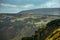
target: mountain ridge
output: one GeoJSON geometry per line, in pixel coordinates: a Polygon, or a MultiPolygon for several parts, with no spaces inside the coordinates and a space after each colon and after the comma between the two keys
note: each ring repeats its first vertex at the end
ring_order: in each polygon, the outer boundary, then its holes
{"type": "Polygon", "coordinates": [[[39,8],[41,9],[37,9],[25,10],[18,13],[19,14],[41,14],[52,15],[60,15],[60,8],[39,8]]]}

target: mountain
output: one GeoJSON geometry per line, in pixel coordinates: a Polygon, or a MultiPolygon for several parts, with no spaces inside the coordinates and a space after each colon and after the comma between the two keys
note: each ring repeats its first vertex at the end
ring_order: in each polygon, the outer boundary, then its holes
{"type": "Polygon", "coordinates": [[[45,26],[46,26],[46,24],[52,20],[57,19],[59,19],[60,17],[59,15],[50,15],[36,14],[0,14],[0,40],[21,40],[21,38],[26,36],[30,36],[35,33],[33,32],[35,31],[39,28],[41,28],[45,26]]]}
{"type": "Polygon", "coordinates": [[[17,14],[41,14],[52,15],[60,15],[60,8],[41,8],[39,9],[34,9],[22,11],[17,14]]]}

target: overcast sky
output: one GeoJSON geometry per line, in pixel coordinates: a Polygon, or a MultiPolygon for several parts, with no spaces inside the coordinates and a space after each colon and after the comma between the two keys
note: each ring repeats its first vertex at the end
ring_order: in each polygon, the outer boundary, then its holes
{"type": "Polygon", "coordinates": [[[35,9],[40,8],[60,8],[60,0],[0,0],[0,13],[15,13],[25,10],[35,9]]]}

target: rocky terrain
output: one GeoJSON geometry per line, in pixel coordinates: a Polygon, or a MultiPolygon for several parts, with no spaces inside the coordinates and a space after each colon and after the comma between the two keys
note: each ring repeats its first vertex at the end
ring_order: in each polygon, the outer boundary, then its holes
{"type": "Polygon", "coordinates": [[[40,9],[31,10],[23,11],[16,14],[15,14],[10,13],[12,14],[8,13],[10,14],[7,13],[3,14],[5,13],[0,13],[0,40],[21,40],[22,37],[30,36],[35,33],[33,32],[35,31],[39,28],[45,27],[47,23],[51,21],[52,20],[56,19],[60,19],[60,15],[53,15],[55,13],[56,14],[60,14],[60,8],[52,9],[48,8],[50,9],[42,9],[38,10],[40,9]],[[50,15],[51,13],[52,15],[50,15]],[[35,13],[35,14],[34,15],[34,13],[35,13]],[[44,13],[45,13],[45,14],[44,15],[44,13]]]}
{"type": "Polygon", "coordinates": [[[46,26],[46,23],[50,22],[51,20],[58,19],[60,18],[60,16],[54,15],[56,16],[52,15],[48,15],[34,14],[18,14],[20,15],[16,14],[0,14],[0,36],[2,36],[1,40],[2,39],[3,40],[7,39],[5,40],[16,40],[14,39],[18,40],[16,39],[20,40],[22,37],[29,36],[30,36],[35,33],[33,32],[35,31],[39,28],[46,26]]]}

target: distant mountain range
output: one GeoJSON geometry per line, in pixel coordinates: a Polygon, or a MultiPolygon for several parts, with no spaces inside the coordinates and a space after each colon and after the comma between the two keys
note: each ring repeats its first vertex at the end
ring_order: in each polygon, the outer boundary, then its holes
{"type": "Polygon", "coordinates": [[[22,14],[39,14],[43,15],[41,14],[46,15],[60,15],[60,8],[41,8],[37,9],[33,9],[29,10],[24,10],[17,13],[0,13],[1,14],[19,14],[17,15],[22,14]]]}
{"type": "Polygon", "coordinates": [[[41,14],[52,15],[60,15],[60,8],[41,8],[39,9],[35,9],[22,11],[17,14],[41,14]]]}

